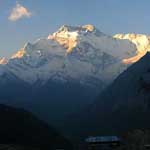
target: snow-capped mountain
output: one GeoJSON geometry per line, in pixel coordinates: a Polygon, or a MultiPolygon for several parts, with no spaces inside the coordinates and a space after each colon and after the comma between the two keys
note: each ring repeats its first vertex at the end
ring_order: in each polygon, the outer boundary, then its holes
{"type": "Polygon", "coordinates": [[[0,70],[0,74],[6,73],[8,71],[26,82],[32,84],[38,81],[45,83],[47,80],[52,79],[56,81],[60,81],[65,82],[69,80],[75,80],[83,84],[93,85],[94,83],[86,82],[86,79],[92,79],[105,81],[109,82],[113,80],[119,73],[123,71],[126,67],[122,62],[122,60],[132,57],[136,55],[136,46],[132,43],[127,40],[118,40],[101,32],[92,25],[78,26],[76,27],[64,25],[56,32],[48,36],[48,38],[39,39],[32,43],[28,43],[20,50],[9,59],[8,62],[1,60],[1,62],[7,63],[0,70]]]}
{"type": "Polygon", "coordinates": [[[150,36],[142,34],[137,34],[131,33],[133,34],[118,34],[114,35],[114,38],[119,39],[125,39],[130,41],[136,45],[137,49],[137,54],[135,56],[128,59],[124,59],[123,62],[127,64],[130,64],[136,62],[142,57],[149,51],[150,51],[150,36]]]}
{"type": "Polygon", "coordinates": [[[128,40],[117,39],[101,32],[92,25],[78,26],[76,27],[64,25],[56,32],[45,37],[46,38],[39,39],[32,43],[28,43],[10,58],[7,62],[0,65],[0,103],[7,104],[24,108],[38,115],[42,119],[47,121],[56,126],[63,126],[64,120],[69,114],[73,114],[80,111],[82,109],[87,105],[92,103],[99,93],[122,72],[129,66],[122,60],[134,57],[137,53],[137,48],[135,44],[128,40]]]}

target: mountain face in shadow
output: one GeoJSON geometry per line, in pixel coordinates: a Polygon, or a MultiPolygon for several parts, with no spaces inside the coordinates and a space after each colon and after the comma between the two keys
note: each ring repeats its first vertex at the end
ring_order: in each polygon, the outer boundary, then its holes
{"type": "Polygon", "coordinates": [[[31,85],[23,81],[16,77],[10,78],[10,75],[8,80],[2,84],[0,84],[0,103],[17,107],[15,106],[20,107],[32,112],[36,114],[38,117],[55,126],[58,127],[62,124],[63,124],[63,120],[70,114],[81,111],[83,107],[84,109],[85,104],[90,104],[93,99],[93,95],[95,95],[98,93],[98,89],[86,87],[81,85],[76,82],[69,81],[66,83],[55,82],[50,80],[45,83],[44,85],[39,83],[39,82],[33,85],[31,85]]]}
{"type": "Polygon", "coordinates": [[[82,115],[76,117],[73,122],[76,120],[76,122],[79,122],[78,127],[79,135],[108,134],[116,134],[125,131],[138,128],[149,128],[150,124],[150,118],[148,117],[150,113],[150,54],[149,52],[135,64],[134,64],[125,71],[107,88],[98,96],[97,100],[85,110],[81,113],[82,115]]]}
{"type": "Polygon", "coordinates": [[[137,52],[136,45],[127,40],[121,40],[105,34],[92,25],[78,26],[72,26],[64,25],[57,31],[47,37],[41,38],[32,43],[28,43],[9,59],[7,60],[4,59],[0,60],[0,103],[7,104],[14,106],[22,107],[37,114],[41,118],[55,125],[60,125],[69,114],[79,112],[87,105],[93,103],[93,101],[104,88],[113,81],[115,77],[119,75],[129,65],[123,63],[122,60],[135,56],[137,52]]]}
{"type": "MultiPolygon", "coordinates": [[[[95,129],[99,128],[99,124],[97,122],[101,116],[106,116],[102,119],[103,121],[107,117],[111,119],[109,113],[113,104],[117,104],[112,108],[118,111],[122,106],[115,96],[115,91],[110,90],[112,85],[106,89],[106,92],[103,92],[102,96],[95,102],[96,104],[91,106],[98,95],[121,73],[133,63],[135,62],[133,58],[138,54],[141,47],[147,47],[138,37],[136,44],[130,39],[120,39],[120,35],[114,37],[104,34],[92,25],[80,26],[75,27],[73,26],[64,25],[57,31],[47,37],[39,39],[32,43],[28,43],[9,59],[7,60],[4,59],[0,60],[0,103],[16,107],[21,107],[36,114],[40,118],[60,129],[63,131],[66,129],[65,119],[71,117],[67,125],[67,129],[75,130],[83,126],[83,132],[88,133],[89,130],[93,128],[95,129]],[[90,105],[86,115],[82,119],[83,124],[79,124],[77,128],[75,123],[73,128],[68,127],[72,120],[72,114],[79,113],[88,105],[90,105]],[[85,127],[84,121],[88,123],[85,127]],[[92,119],[88,120],[87,116],[92,119]],[[140,41],[142,42],[140,46],[140,41]],[[108,96],[112,94],[112,96],[108,96]],[[103,94],[108,93],[110,94],[103,94]]],[[[118,93],[124,94],[123,90],[118,92],[119,85],[116,90],[117,97],[122,98],[118,93]]],[[[100,122],[100,125],[103,125],[107,129],[105,123],[100,122]]],[[[130,85],[131,88],[137,88],[137,86],[130,85]]],[[[131,90],[131,96],[135,93],[131,90]]],[[[147,52],[145,48],[143,52],[147,52]]]]}
{"type": "Polygon", "coordinates": [[[0,105],[0,147],[3,147],[7,149],[7,147],[19,149],[18,147],[20,147],[20,149],[24,149],[27,148],[32,150],[33,149],[39,149],[45,150],[52,149],[72,149],[72,147],[69,141],[67,140],[62,136],[54,129],[42,121],[38,119],[33,115],[32,114],[21,109],[16,109],[8,106],[2,105],[0,105]]]}
{"type": "Polygon", "coordinates": [[[107,124],[104,126],[115,131],[118,131],[137,128],[145,128],[149,127],[150,123],[150,119],[147,117],[150,113],[150,100],[149,102],[150,96],[150,53],[147,53],[141,60],[133,65],[124,72],[115,80],[113,84],[108,87],[99,97],[95,102],[95,103],[89,112],[93,115],[95,116],[95,120],[97,125],[101,125],[102,123],[100,122],[106,122],[102,125],[107,124]]]}

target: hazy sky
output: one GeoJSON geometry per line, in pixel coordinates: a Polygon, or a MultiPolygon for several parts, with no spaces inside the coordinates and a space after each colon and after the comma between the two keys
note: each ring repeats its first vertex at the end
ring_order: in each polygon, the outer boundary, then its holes
{"type": "Polygon", "coordinates": [[[56,31],[61,25],[65,24],[72,25],[76,25],[93,24],[103,32],[108,33],[106,34],[125,33],[131,32],[138,33],[143,33],[150,34],[150,0],[17,0],[0,0],[0,57],[9,56],[16,51],[22,47],[25,43],[29,41],[31,42],[41,37],[46,37],[50,33],[56,31]]]}

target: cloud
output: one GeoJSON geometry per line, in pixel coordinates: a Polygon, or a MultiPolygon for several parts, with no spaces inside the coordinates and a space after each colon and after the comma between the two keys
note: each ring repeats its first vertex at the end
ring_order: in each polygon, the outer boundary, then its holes
{"type": "Polygon", "coordinates": [[[26,8],[18,3],[17,3],[15,7],[13,8],[9,17],[7,18],[11,21],[16,21],[22,18],[27,17],[25,18],[30,18],[32,15],[32,13],[26,8]]]}

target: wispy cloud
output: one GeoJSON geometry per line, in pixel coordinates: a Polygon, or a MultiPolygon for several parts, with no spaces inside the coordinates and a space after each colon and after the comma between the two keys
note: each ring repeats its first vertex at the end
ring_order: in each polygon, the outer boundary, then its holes
{"type": "Polygon", "coordinates": [[[9,17],[7,18],[11,21],[16,21],[22,18],[27,17],[25,18],[29,18],[33,15],[32,14],[28,9],[17,2],[15,7],[13,8],[9,17]]]}

